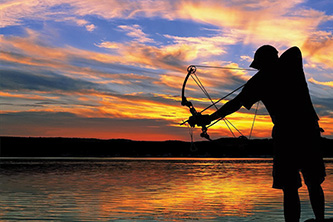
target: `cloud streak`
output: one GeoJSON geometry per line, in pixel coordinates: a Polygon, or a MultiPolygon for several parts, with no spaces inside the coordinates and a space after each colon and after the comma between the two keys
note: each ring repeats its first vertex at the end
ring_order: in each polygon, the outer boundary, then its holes
{"type": "Polygon", "coordinates": [[[118,26],[120,29],[128,33],[127,34],[127,35],[133,38],[140,43],[153,42],[154,42],[154,40],[148,37],[148,35],[142,31],[142,29],[139,25],[135,24],[131,26],[127,25],[122,25],[118,26]]]}

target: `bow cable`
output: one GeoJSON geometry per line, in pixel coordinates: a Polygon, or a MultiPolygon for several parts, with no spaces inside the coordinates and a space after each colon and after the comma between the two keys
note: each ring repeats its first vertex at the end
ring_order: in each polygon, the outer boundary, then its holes
{"type": "MultiPolygon", "coordinates": [[[[196,74],[196,69],[197,68],[195,68],[195,72],[194,70],[191,75],[192,78],[206,96],[211,102],[212,104],[207,107],[200,112],[201,113],[213,106],[218,110],[218,107],[215,105],[218,103],[222,100],[224,99],[238,90],[242,88],[245,84],[244,84],[231,92],[225,96],[214,102],[202,83],[196,74]]],[[[205,128],[207,129],[212,126],[216,124],[218,122],[223,119],[226,125],[233,136],[234,137],[236,137],[229,125],[229,124],[243,137],[245,136],[238,130],[236,126],[234,126],[225,116],[224,118],[220,118],[205,128]]],[[[224,67],[206,66],[200,65],[196,66],[194,65],[189,66],[192,67],[197,67],[213,68],[228,69],[237,70],[241,70],[256,71],[252,69],[235,68],[231,67],[224,67]]]]}
{"type": "MultiPolygon", "coordinates": [[[[191,76],[192,78],[203,92],[206,96],[212,103],[213,104],[208,107],[214,106],[217,110],[218,109],[216,105],[216,103],[214,103],[208,92],[205,88],[204,86],[196,74],[197,73],[193,73],[191,76]],[[193,76],[194,74],[194,78],[193,76]]],[[[204,110],[199,113],[201,113],[205,110],[204,108],[204,110]]]]}
{"type": "MultiPolygon", "coordinates": [[[[218,108],[216,105],[218,102],[230,95],[234,92],[238,90],[239,88],[234,91],[230,93],[226,96],[216,102],[214,102],[208,92],[205,88],[204,86],[196,74],[197,73],[193,73],[191,76],[192,78],[196,83],[209,100],[210,100],[212,104],[200,112],[201,113],[209,108],[213,106],[218,110],[218,108]]],[[[208,127],[212,126],[218,122],[222,119],[224,119],[223,120],[231,133],[234,136],[232,137],[236,137],[229,125],[229,124],[236,129],[239,134],[243,136],[244,136],[229,120],[225,117],[226,118],[220,118],[216,120],[213,124],[211,124],[205,128],[210,128],[208,127]]],[[[241,85],[240,89],[242,87],[241,85]]]]}
{"type": "MultiPolygon", "coordinates": [[[[240,68],[228,67],[216,66],[196,65],[190,65],[187,70],[188,70],[188,74],[184,82],[182,92],[182,105],[185,105],[189,107],[192,114],[196,113],[200,114],[208,109],[213,106],[218,110],[218,107],[215,105],[232,94],[240,89],[246,85],[244,84],[242,85],[225,96],[219,99],[215,102],[214,102],[202,83],[196,74],[196,67],[221,69],[234,70],[256,71],[258,70],[253,69],[240,68]],[[187,101],[186,97],[184,97],[184,91],[187,80],[189,76],[190,76],[206,96],[211,102],[212,104],[205,108],[200,112],[197,112],[194,108],[192,104],[192,103],[187,101]]],[[[234,137],[236,137],[229,125],[230,124],[241,136],[246,138],[225,116],[224,118],[220,118],[215,121],[209,125],[202,128],[203,132],[202,134],[207,135],[202,137],[204,137],[210,140],[208,135],[206,132],[208,128],[214,125],[218,122],[223,119],[226,125],[233,136],[234,137]]],[[[249,138],[251,138],[255,120],[257,113],[259,105],[258,101],[250,133],[249,138]]],[[[194,131],[190,130],[191,141],[193,144],[193,132],[194,131]]],[[[180,124],[182,125],[186,123],[187,121],[180,124]]]]}

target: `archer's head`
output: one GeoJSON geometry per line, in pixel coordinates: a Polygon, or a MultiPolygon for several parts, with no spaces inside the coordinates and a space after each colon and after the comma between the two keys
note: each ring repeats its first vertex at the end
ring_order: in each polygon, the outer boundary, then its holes
{"type": "Polygon", "coordinates": [[[259,70],[264,68],[268,68],[275,64],[278,60],[278,52],[273,46],[269,45],[264,45],[257,49],[257,50],[255,53],[253,62],[250,65],[250,67],[254,68],[259,70]]]}

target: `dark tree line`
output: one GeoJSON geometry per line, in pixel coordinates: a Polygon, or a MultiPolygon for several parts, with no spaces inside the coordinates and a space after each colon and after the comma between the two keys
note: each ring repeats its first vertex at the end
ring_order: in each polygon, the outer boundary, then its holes
{"type": "MultiPolygon", "coordinates": [[[[26,137],[0,137],[0,156],[3,157],[272,157],[273,153],[273,144],[271,139],[259,139],[247,140],[235,138],[221,138],[212,142],[208,141],[203,141],[194,143],[179,141],[165,141],[161,142],[149,141],[136,141],[121,139],[102,140],[98,139],[70,138],[48,138],[26,137]]],[[[333,157],[333,140],[322,138],[322,150],[324,157],[333,157]]]]}

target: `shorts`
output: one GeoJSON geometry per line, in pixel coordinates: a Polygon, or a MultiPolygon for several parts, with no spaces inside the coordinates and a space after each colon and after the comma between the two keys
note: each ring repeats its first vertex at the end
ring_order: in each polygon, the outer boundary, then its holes
{"type": "Polygon", "coordinates": [[[302,173],[304,181],[307,186],[312,185],[320,185],[325,179],[326,174],[324,162],[320,150],[320,137],[304,138],[301,140],[293,138],[285,139],[274,139],[274,144],[275,154],[273,162],[273,188],[279,189],[290,188],[300,188],[302,185],[301,177],[300,173],[302,173]]]}

